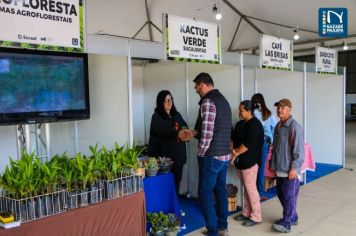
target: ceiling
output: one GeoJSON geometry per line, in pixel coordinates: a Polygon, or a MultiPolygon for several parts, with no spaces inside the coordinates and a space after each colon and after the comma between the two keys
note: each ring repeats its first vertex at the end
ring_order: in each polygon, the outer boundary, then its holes
{"type": "MultiPolygon", "coordinates": [[[[303,48],[311,49],[317,45],[315,42],[306,44],[302,43],[321,38],[317,35],[318,27],[318,10],[322,7],[343,7],[348,9],[348,34],[354,36],[346,39],[347,44],[356,45],[356,0],[264,0],[145,0],[86,0],[86,17],[87,33],[92,34],[98,33],[103,34],[108,34],[131,38],[135,36],[136,39],[151,40],[148,25],[144,26],[147,21],[146,6],[147,1],[147,11],[151,21],[155,26],[151,25],[152,29],[152,41],[162,42],[162,34],[158,31],[162,29],[162,13],[168,13],[184,17],[193,18],[204,21],[220,23],[221,28],[222,51],[241,51],[253,53],[259,44],[259,33],[249,24],[243,19],[234,40],[232,40],[238,24],[241,17],[231,8],[235,8],[243,15],[294,27],[316,32],[315,33],[299,30],[300,38],[295,44],[295,51],[301,53],[314,53],[309,51],[304,52],[303,48]],[[222,20],[217,21],[212,13],[212,7],[215,2],[219,6],[223,16],[222,20]]],[[[263,33],[289,39],[293,38],[293,29],[267,23],[250,18],[248,19],[259,28],[263,33]]],[[[344,39],[339,40],[325,41],[324,46],[328,47],[339,46],[346,40],[344,39]]]]}

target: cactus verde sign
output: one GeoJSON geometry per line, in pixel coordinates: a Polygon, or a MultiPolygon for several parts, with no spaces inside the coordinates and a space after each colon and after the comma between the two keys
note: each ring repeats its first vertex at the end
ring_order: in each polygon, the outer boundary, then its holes
{"type": "Polygon", "coordinates": [[[293,70],[293,45],[292,41],[285,39],[271,36],[267,35],[261,35],[260,42],[260,64],[262,68],[274,69],[279,70],[289,70],[289,71],[293,70]]]}
{"type": "Polygon", "coordinates": [[[167,59],[181,61],[190,61],[204,63],[220,64],[221,62],[220,35],[219,37],[219,26],[216,24],[198,21],[192,19],[184,18],[166,14],[164,15],[165,19],[166,51],[167,59]]]}
{"type": "Polygon", "coordinates": [[[316,47],[316,57],[315,55],[316,61],[316,73],[327,74],[337,74],[337,52],[335,49],[331,49],[322,47],[316,47]]]}
{"type": "Polygon", "coordinates": [[[78,52],[83,51],[84,46],[83,39],[83,0],[0,0],[0,19],[1,25],[0,46],[12,46],[26,48],[32,48],[67,51],[74,51],[78,52]]]}

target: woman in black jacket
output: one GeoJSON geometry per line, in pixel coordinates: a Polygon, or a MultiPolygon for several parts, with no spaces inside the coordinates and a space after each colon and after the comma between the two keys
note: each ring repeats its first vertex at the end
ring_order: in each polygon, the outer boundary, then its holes
{"type": "Polygon", "coordinates": [[[182,175],[183,167],[186,162],[186,146],[185,142],[191,137],[188,137],[190,132],[187,128],[187,124],[182,117],[180,113],[176,110],[171,93],[167,90],[163,90],[158,93],[156,101],[156,107],[152,116],[150,128],[150,134],[148,150],[148,156],[155,157],[170,157],[174,162],[172,170],[174,176],[176,192],[179,194],[179,188],[182,175]]]}

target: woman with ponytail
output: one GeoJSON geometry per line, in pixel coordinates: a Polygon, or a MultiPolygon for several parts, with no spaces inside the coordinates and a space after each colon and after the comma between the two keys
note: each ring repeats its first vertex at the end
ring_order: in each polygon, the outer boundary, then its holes
{"type": "Polygon", "coordinates": [[[243,226],[250,227],[262,222],[261,211],[260,198],[257,190],[256,183],[258,169],[261,162],[261,154],[264,137],[262,124],[254,115],[255,105],[249,100],[245,100],[240,103],[239,108],[239,115],[241,119],[236,125],[233,131],[232,136],[233,146],[231,162],[236,167],[238,176],[244,188],[244,208],[242,214],[235,217],[235,220],[239,221],[243,221],[243,226]]]}
{"type": "Polygon", "coordinates": [[[262,150],[261,159],[261,164],[259,167],[257,179],[257,188],[262,202],[263,201],[268,199],[264,194],[264,182],[265,174],[264,176],[266,160],[269,150],[269,146],[272,144],[273,138],[274,129],[277,123],[277,119],[267,107],[264,99],[263,94],[257,93],[252,96],[251,100],[253,104],[258,108],[254,112],[255,117],[259,119],[262,124],[264,131],[264,142],[262,150]]]}

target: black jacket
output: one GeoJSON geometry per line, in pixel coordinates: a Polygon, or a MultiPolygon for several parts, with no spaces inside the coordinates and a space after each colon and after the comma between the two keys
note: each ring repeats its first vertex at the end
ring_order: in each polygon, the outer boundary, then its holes
{"type": "Polygon", "coordinates": [[[233,131],[232,135],[232,139],[234,148],[238,148],[243,143],[248,149],[247,151],[236,158],[234,164],[237,169],[246,169],[250,168],[256,164],[261,165],[261,161],[262,149],[264,141],[264,132],[263,127],[261,123],[257,118],[253,117],[247,122],[243,120],[239,121],[236,125],[233,131]]]}
{"type": "Polygon", "coordinates": [[[152,116],[150,128],[150,134],[148,150],[148,156],[156,157],[161,156],[172,158],[176,164],[185,164],[186,160],[186,146],[185,142],[181,142],[178,137],[178,131],[182,129],[182,127],[188,128],[186,123],[178,111],[172,118],[167,118],[160,116],[156,111],[152,116]]]}

